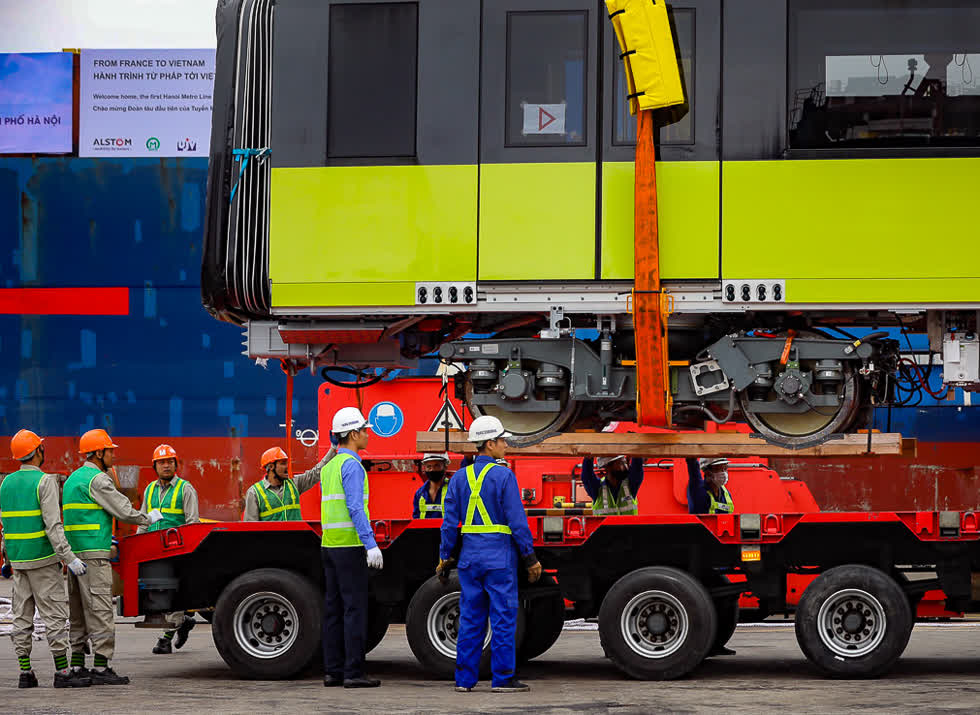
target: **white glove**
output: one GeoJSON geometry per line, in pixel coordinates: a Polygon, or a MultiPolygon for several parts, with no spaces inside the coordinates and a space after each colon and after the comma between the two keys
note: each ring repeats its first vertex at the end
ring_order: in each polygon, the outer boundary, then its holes
{"type": "Polygon", "coordinates": [[[158,509],[153,509],[147,513],[151,524],[154,524],[159,521],[163,519],[163,513],[158,509]]]}
{"type": "Polygon", "coordinates": [[[76,557],[76,558],[67,565],[72,574],[79,576],[85,574],[87,570],[85,563],[76,557]]]}
{"type": "Polygon", "coordinates": [[[383,567],[383,556],[381,551],[377,546],[367,550],[367,563],[370,568],[381,570],[383,567]]]}

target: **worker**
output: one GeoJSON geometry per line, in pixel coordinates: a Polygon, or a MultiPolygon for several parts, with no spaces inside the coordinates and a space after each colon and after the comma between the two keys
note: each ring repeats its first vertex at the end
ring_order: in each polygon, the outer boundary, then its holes
{"type": "Polygon", "coordinates": [[[425,481],[415,493],[413,499],[413,519],[437,518],[441,519],[443,515],[447,484],[446,475],[450,460],[447,453],[425,453],[421,461],[420,468],[425,481]]]}
{"type": "Polygon", "coordinates": [[[112,573],[109,561],[113,519],[143,527],[162,521],[163,515],[159,509],[151,509],[147,514],[137,511],[126,497],[116,489],[107,471],[114,464],[114,451],[117,447],[104,429],[94,429],[83,434],[80,440],[80,452],[85,458],[85,463],[68,477],[63,490],[64,529],[71,549],[84,563],[85,569],[80,572],[73,571],[68,574],[69,613],[72,668],[92,679],[93,684],[125,685],[130,682],[128,677],[118,675],[110,666],[115,644],[115,633],[112,597],[112,573]],[[93,669],[85,668],[85,647],[89,639],[94,653],[93,669]]]}
{"type": "Polygon", "coordinates": [[[85,573],[85,565],[71,550],[63,529],[57,480],[40,470],[45,460],[43,440],[33,432],[22,428],[11,440],[11,452],[21,468],[5,477],[0,485],[0,517],[4,535],[3,552],[12,569],[13,586],[12,599],[13,620],[11,638],[20,668],[18,688],[37,688],[38,680],[32,669],[31,658],[35,608],[43,621],[47,639],[55,664],[54,688],[90,686],[93,681],[69,668],[68,651],[69,641],[67,623],[68,611],[62,567],[63,562],[75,574],[85,573]]]}
{"type": "MultiPolygon", "coordinates": [[[[145,514],[156,508],[163,514],[163,519],[147,527],[140,527],[136,533],[152,532],[200,522],[198,494],[189,482],[177,476],[178,456],[174,448],[168,444],[161,444],[154,449],[151,463],[157,478],[149,483],[144,492],[143,501],[140,511],[145,514]]],[[[180,611],[164,615],[171,628],[165,630],[152,650],[153,654],[170,654],[175,646],[178,650],[186,643],[190,630],[196,625],[192,614],[180,611]]]]}
{"type": "Polygon", "coordinates": [[[463,538],[458,560],[458,569],[461,591],[455,678],[456,692],[469,692],[476,686],[479,676],[479,664],[486,634],[488,615],[492,632],[491,648],[492,692],[516,692],[530,690],[515,677],[516,651],[515,647],[518,606],[518,561],[522,561],[531,583],[540,578],[541,566],[536,556],[516,477],[510,469],[495,462],[506,454],[508,434],[497,417],[483,416],[473,420],[467,438],[477,446],[474,463],[458,471],[449,482],[441,531],[440,561],[436,572],[442,579],[454,565],[453,553],[458,539],[463,538]]]}
{"type": "Polygon", "coordinates": [[[727,488],[729,459],[725,458],[703,458],[699,460],[692,458],[686,458],[689,479],[687,492],[689,513],[694,514],[734,513],[734,504],[730,493],[727,488]]]}
{"type": "Polygon", "coordinates": [[[601,457],[594,462],[592,456],[584,459],[582,465],[582,480],[587,493],[593,500],[592,511],[594,515],[608,516],[613,515],[635,515],[639,513],[638,508],[637,495],[644,478],[644,461],[640,458],[627,459],[625,454],[611,457],[601,457]],[[595,467],[605,470],[605,477],[600,480],[596,475],[595,467]]]}
{"type": "Polygon", "coordinates": [[[293,478],[289,478],[289,466],[288,455],[279,447],[272,447],[263,452],[259,464],[266,474],[262,479],[251,486],[246,493],[243,521],[290,521],[302,519],[299,496],[319,483],[321,470],[336,453],[335,448],[331,448],[313,468],[293,478]]]}
{"type": "Polygon", "coordinates": [[[337,441],[337,455],[321,469],[321,490],[322,558],[325,585],[322,642],[326,687],[364,688],[380,686],[380,680],[365,677],[364,667],[367,626],[369,568],[380,570],[383,566],[383,555],[376,543],[370,523],[368,475],[359,454],[369,444],[368,423],[358,408],[344,407],[333,416],[332,432],[337,441]]]}

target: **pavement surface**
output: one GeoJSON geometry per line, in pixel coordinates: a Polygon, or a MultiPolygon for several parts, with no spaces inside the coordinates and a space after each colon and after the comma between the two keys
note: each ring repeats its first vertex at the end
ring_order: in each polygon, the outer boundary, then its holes
{"type": "MultiPolygon", "coordinates": [[[[980,700],[980,621],[916,625],[903,659],[888,676],[872,681],[835,681],[824,678],[801,656],[791,624],[741,624],[729,645],[737,650],[736,656],[710,659],[686,679],[669,682],[643,682],[626,679],[602,654],[595,630],[565,631],[553,648],[521,669],[519,676],[533,688],[524,694],[492,694],[484,682],[471,694],[454,693],[451,683],[429,680],[411,653],[402,625],[393,625],[381,645],[368,656],[368,673],[383,680],[381,688],[370,690],[325,689],[315,673],[292,681],[249,681],[236,679],[215,650],[208,624],[198,623],[184,649],[165,657],[150,653],[159,632],[117,623],[117,654],[113,664],[117,671],[131,677],[132,685],[69,690],[52,689],[53,665],[45,641],[35,643],[34,667],[43,687],[22,691],[17,689],[17,664],[8,638],[0,638],[0,713],[228,713],[309,712],[458,713],[481,712],[587,713],[730,712],[858,712],[977,713],[980,700]]],[[[8,581],[0,586],[0,596],[8,596],[8,581]]]]}

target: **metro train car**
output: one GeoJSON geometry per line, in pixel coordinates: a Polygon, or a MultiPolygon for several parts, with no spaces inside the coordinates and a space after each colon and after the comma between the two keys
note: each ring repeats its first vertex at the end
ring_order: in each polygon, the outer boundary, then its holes
{"type": "MultiPolygon", "coordinates": [[[[217,66],[202,275],[203,303],[215,317],[244,326],[246,354],[312,368],[344,367],[361,379],[435,353],[460,367],[455,388],[472,414],[495,414],[525,444],[557,431],[637,419],[637,350],[633,317],[635,117],[630,115],[620,47],[600,0],[418,0],[411,2],[225,0],[219,4],[217,66]]],[[[676,0],[667,5],[685,94],[685,104],[655,112],[660,266],[668,323],[669,389],[675,426],[742,420],[771,442],[799,448],[866,426],[875,407],[908,404],[913,395],[980,388],[980,237],[975,217],[980,173],[980,0],[739,0],[676,0]],[[929,347],[916,356],[910,340],[926,336],[929,347]],[[941,369],[945,388],[929,387],[941,369]]]]}

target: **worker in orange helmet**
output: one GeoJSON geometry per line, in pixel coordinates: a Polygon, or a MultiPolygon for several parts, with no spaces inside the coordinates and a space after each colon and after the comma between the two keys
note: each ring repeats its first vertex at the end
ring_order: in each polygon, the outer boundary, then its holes
{"type": "Polygon", "coordinates": [[[84,563],[83,571],[70,570],[68,577],[69,615],[69,633],[72,651],[71,664],[73,669],[92,680],[92,684],[126,685],[130,682],[128,677],[118,675],[110,666],[115,644],[115,630],[112,597],[112,573],[109,560],[112,543],[113,518],[126,523],[147,527],[163,519],[161,510],[153,510],[146,514],[134,509],[128,498],[116,489],[112,479],[106,472],[113,466],[116,446],[104,429],[93,429],[81,436],[79,452],[85,457],[85,463],[68,477],[63,490],[63,519],[66,536],[73,551],[84,563]],[[94,654],[93,669],[85,668],[85,645],[90,639],[94,654]]]}
{"type": "Polygon", "coordinates": [[[69,637],[67,625],[68,613],[62,567],[63,562],[74,573],[84,573],[86,566],[71,550],[63,528],[57,479],[41,471],[44,460],[43,440],[33,432],[22,428],[11,440],[11,454],[20,464],[20,468],[6,477],[0,484],[0,515],[4,532],[3,550],[12,567],[13,585],[12,604],[13,618],[12,643],[20,665],[19,689],[37,687],[39,682],[31,667],[32,640],[35,606],[45,625],[47,640],[55,662],[54,688],[91,686],[91,680],[70,668],[68,658],[69,637]]]}
{"type": "Polygon", "coordinates": [[[288,472],[288,455],[279,447],[271,447],[262,454],[260,464],[265,473],[264,478],[252,485],[246,493],[243,521],[284,521],[301,520],[299,496],[306,491],[319,483],[321,470],[336,453],[335,447],[331,448],[313,468],[290,479],[288,472]]]}
{"type": "MultiPolygon", "coordinates": [[[[145,489],[141,510],[144,514],[157,508],[163,513],[163,519],[147,527],[140,527],[136,533],[152,532],[200,522],[198,495],[189,482],[177,476],[178,458],[176,450],[170,444],[161,444],[155,448],[152,457],[152,465],[157,478],[149,483],[145,489]]],[[[152,650],[153,654],[171,654],[175,646],[178,650],[186,643],[190,630],[196,625],[192,614],[179,611],[166,614],[165,618],[172,627],[165,630],[152,650]]]]}

